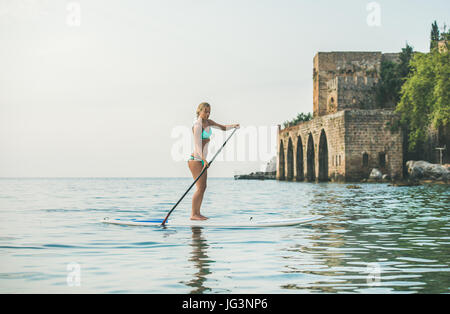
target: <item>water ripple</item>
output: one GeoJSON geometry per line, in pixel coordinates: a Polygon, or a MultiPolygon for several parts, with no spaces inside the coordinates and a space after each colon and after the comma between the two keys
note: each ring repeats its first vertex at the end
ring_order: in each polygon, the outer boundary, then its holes
{"type": "MultiPolygon", "coordinates": [[[[105,179],[0,179],[0,253],[2,257],[2,269],[0,275],[0,292],[58,292],[71,291],[66,282],[69,265],[80,265],[81,284],[77,291],[91,293],[162,293],[297,293],[301,292],[350,293],[449,293],[450,219],[448,209],[450,190],[447,186],[390,187],[385,184],[358,184],[358,188],[350,188],[345,184],[319,184],[266,181],[262,182],[209,178],[201,212],[215,220],[237,221],[251,217],[263,219],[290,218],[309,215],[323,215],[323,219],[314,223],[292,227],[260,229],[156,228],[108,226],[97,222],[105,216],[121,218],[143,218],[162,217],[186,190],[192,180],[173,178],[105,179]]],[[[173,213],[177,220],[189,219],[192,196],[191,192],[173,213]]]]}

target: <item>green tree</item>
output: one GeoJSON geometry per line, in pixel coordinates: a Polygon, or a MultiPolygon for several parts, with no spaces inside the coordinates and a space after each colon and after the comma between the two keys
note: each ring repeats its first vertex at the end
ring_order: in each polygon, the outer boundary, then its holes
{"type": "Polygon", "coordinates": [[[423,145],[426,140],[426,130],[430,127],[435,128],[448,125],[450,117],[450,57],[449,52],[440,53],[434,50],[429,54],[419,53],[415,53],[410,63],[411,69],[411,73],[407,78],[401,89],[401,98],[397,106],[396,111],[401,115],[400,122],[408,136],[408,151],[418,151],[423,149],[423,145]]]}
{"type": "Polygon", "coordinates": [[[387,61],[383,60],[381,64],[380,74],[381,78],[378,84],[376,91],[376,101],[379,108],[385,107],[389,107],[389,105],[397,103],[399,97],[398,97],[401,85],[397,74],[396,67],[396,63],[391,61],[387,61]]]}
{"type": "Polygon", "coordinates": [[[432,27],[430,37],[430,51],[437,47],[437,43],[440,39],[440,33],[439,28],[437,24],[436,19],[433,24],[432,22],[432,27]]]}
{"type": "Polygon", "coordinates": [[[406,47],[401,49],[402,51],[399,56],[399,63],[395,63],[391,61],[382,61],[381,65],[380,74],[381,78],[376,89],[376,100],[379,107],[389,107],[392,105],[396,105],[400,99],[400,94],[401,88],[406,78],[411,70],[410,61],[414,53],[413,47],[406,43],[406,47]]]}
{"type": "Polygon", "coordinates": [[[399,76],[401,80],[405,80],[411,69],[410,65],[410,61],[413,55],[414,51],[413,52],[413,47],[406,43],[406,47],[402,48],[402,52],[400,54],[399,58],[400,62],[398,65],[397,71],[399,76]]]}

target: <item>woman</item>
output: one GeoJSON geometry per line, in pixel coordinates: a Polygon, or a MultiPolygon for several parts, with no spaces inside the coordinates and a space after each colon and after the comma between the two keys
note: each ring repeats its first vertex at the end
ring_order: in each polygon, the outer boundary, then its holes
{"type": "MultiPolygon", "coordinates": [[[[209,167],[208,163],[206,159],[208,151],[208,146],[212,132],[211,127],[220,129],[224,131],[233,128],[239,128],[239,124],[223,125],[217,123],[209,119],[211,107],[209,104],[204,102],[199,105],[196,112],[197,116],[197,120],[195,121],[192,129],[194,137],[194,151],[188,161],[188,165],[194,179],[198,177],[203,169],[209,167]]],[[[200,214],[200,209],[206,187],[207,175],[207,168],[204,173],[196,183],[197,190],[193,194],[191,220],[206,220],[208,218],[200,214]]]]}

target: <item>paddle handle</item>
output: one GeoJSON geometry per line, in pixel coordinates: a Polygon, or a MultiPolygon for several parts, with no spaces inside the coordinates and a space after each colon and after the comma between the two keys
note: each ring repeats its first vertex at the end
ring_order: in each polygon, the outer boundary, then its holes
{"type": "MultiPolygon", "coordinates": [[[[195,184],[198,180],[203,174],[207,168],[208,167],[204,167],[199,175],[190,186],[188,189],[182,196],[178,201],[168,213],[162,223],[161,226],[165,226],[165,224],[168,219],[170,215],[177,206],[185,196],[195,184]]],[[[208,164],[209,164],[209,168],[216,157],[220,152],[226,144],[228,141],[233,135],[237,129],[236,127],[231,134],[226,140],[220,148],[216,153],[208,164]]]]}

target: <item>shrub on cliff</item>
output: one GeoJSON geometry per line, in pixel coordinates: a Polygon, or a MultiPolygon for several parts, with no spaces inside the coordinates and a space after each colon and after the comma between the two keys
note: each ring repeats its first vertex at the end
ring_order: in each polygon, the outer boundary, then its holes
{"type": "Polygon", "coordinates": [[[283,127],[285,128],[299,124],[299,123],[308,121],[312,120],[313,116],[311,113],[303,114],[305,113],[299,113],[296,118],[290,121],[286,121],[283,123],[283,127]]]}

